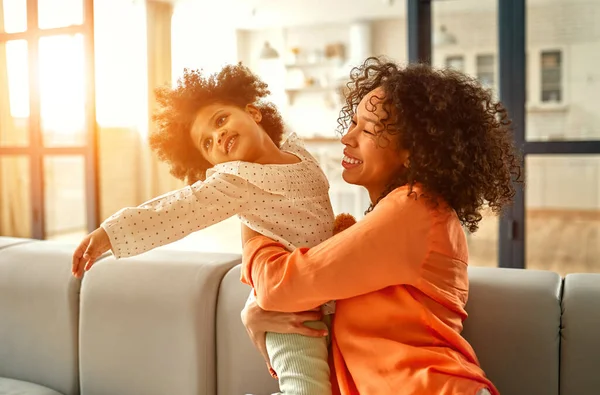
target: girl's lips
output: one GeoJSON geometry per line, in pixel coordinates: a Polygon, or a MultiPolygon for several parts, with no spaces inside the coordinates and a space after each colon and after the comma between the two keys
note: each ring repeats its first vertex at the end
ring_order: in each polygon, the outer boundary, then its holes
{"type": "Polygon", "coordinates": [[[237,141],[237,135],[235,135],[230,137],[225,141],[225,145],[226,154],[229,154],[237,141]]]}

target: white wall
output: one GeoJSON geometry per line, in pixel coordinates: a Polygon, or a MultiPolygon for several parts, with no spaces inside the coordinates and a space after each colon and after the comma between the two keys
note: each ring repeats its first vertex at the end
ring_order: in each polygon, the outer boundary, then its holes
{"type": "MultiPolygon", "coordinates": [[[[350,51],[350,30],[351,22],[346,23],[326,24],[255,30],[238,30],[238,58],[268,82],[273,73],[261,73],[261,62],[258,57],[265,41],[278,51],[281,57],[281,68],[285,70],[284,64],[289,62],[290,48],[299,47],[305,52],[323,49],[326,44],[335,43],[343,43],[347,57],[350,51]]],[[[292,98],[284,94],[284,85],[270,85],[271,91],[280,99],[275,101],[279,106],[291,131],[305,137],[320,136],[331,137],[335,136],[341,102],[333,100],[330,92],[305,92],[294,94],[292,98]]],[[[391,19],[389,20],[379,20],[371,23],[371,55],[383,55],[400,62],[406,62],[406,27],[403,20],[391,19]]],[[[342,66],[341,70],[334,67],[328,70],[304,70],[308,76],[311,72],[347,76],[349,71],[342,66]]],[[[291,73],[291,69],[286,70],[291,73]]]]}

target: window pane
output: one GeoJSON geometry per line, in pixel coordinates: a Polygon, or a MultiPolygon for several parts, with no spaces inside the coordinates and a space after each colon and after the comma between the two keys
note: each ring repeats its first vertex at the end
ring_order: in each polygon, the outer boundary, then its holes
{"type": "Polygon", "coordinates": [[[495,86],[495,66],[494,55],[477,55],[477,77],[480,82],[489,89],[493,89],[495,86]]]}
{"type": "Polygon", "coordinates": [[[40,95],[41,127],[45,146],[61,146],[84,145],[86,137],[85,132],[85,80],[83,38],[82,34],[44,37],[40,39],[39,51],[40,69],[40,95]]]}
{"type": "Polygon", "coordinates": [[[560,155],[536,155],[527,157],[526,164],[527,183],[526,188],[526,268],[556,271],[562,275],[577,272],[600,272],[600,187],[600,156],[560,155]]]}
{"type": "Polygon", "coordinates": [[[27,0],[0,0],[0,33],[17,33],[27,31],[27,8],[26,4],[27,0]]]}
{"type": "Polygon", "coordinates": [[[31,206],[30,183],[30,167],[29,158],[24,156],[0,156],[0,236],[24,237],[26,238],[31,237],[31,215],[32,211],[31,206]]]}
{"type": "MultiPolygon", "coordinates": [[[[448,67],[458,70],[478,79],[482,84],[496,92],[495,84],[496,80],[495,75],[497,68],[497,48],[498,44],[497,31],[497,0],[461,1],[432,1],[432,62],[434,66],[443,68],[448,67]]],[[[497,216],[490,211],[483,211],[483,219],[480,223],[479,230],[473,234],[466,232],[469,249],[469,265],[496,267],[498,263],[498,231],[499,221],[497,216]]]]}
{"type": "Polygon", "coordinates": [[[499,218],[498,214],[493,213],[486,209],[482,212],[483,218],[479,225],[479,229],[472,234],[465,230],[467,237],[469,252],[469,265],[476,266],[494,267],[498,266],[498,236],[499,218]]]}
{"type": "Polygon", "coordinates": [[[26,40],[15,40],[4,43],[0,43],[0,146],[27,146],[29,141],[28,129],[29,107],[28,54],[27,44],[26,40]]]}
{"type": "Polygon", "coordinates": [[[62,27],[74,25],[81,25],[83,22],[83,0],[38,0],[38,21],[40,29],[45,29],[62,27]]]}
{"type": "Polygon", "coordinates": [[[600,2],[593,0],[572,0],[560,2],[528,2],[527,13],[527,89],[526,138],[531,141],[592,140],[600,139],[600,82],[600,73],[598,67],[600,60],[600,35],[597,28],[598,24],[597,16],[600,12],[600,2]]]}
{"type": "Polygon", "coordinates": [[[543,102],[554,102],[558,103],[561,102],[562,93],[561,72],[561,51],[554,51],[550,52],[541,52],[541,93],[543,102]]]}
{"type": "Polygon", "coordinates": [[[464,62],[464,58],[461,56],[450,56],[446,58],[446,67],[451,68],[458,71],[464,72],[464,67],[465,69],[464,62]]]}
{"type": "Polygon", "coordinates": [[[87,232],[86,222],[85,169],[84,156],[53,156],[44,158],[44,175],[45,233],[47,239],[64,239],[76,241],[87,232]]]}

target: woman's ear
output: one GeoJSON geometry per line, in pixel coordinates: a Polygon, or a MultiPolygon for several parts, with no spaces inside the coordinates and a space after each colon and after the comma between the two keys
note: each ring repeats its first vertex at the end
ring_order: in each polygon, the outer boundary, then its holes
{"type": "Polygon", "coordinates": [[[407,169],[410,167],[410,154],[408,150],[404,149],[400,149],[399,154],[399,160],[403,167],[407,169]]]}
{"type": "Polygon", "coordinates": [[[246,112],[247,112],[251,115],[255,122],[259,123],[262,119],[262,114],[260,110],[255,106],[251,104],[247,104],[249,105],[246,105],[246,112]]]}

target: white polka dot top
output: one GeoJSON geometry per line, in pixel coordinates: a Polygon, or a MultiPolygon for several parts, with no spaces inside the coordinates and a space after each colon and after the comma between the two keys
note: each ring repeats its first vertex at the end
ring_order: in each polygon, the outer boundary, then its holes
{"type": "Polygon", "coordinates": [[[302,161],[295,164],[260,164],[238,161],[219,164],[208,170],[206,180],[163,195],[134,208],[125,208],[114,214],[101,224],[109,236],[113,253],[118,258],[132,256],[178,240],[192,233],[236,215],[247,225],[254,230],[283,244],[290,250],[300,246],[312,247],[332,236],[334,217],[329,197],[329,183],[321,168],[296,135],[292,134],[282,145],[281,149],[298,156],[302,161]]]}

